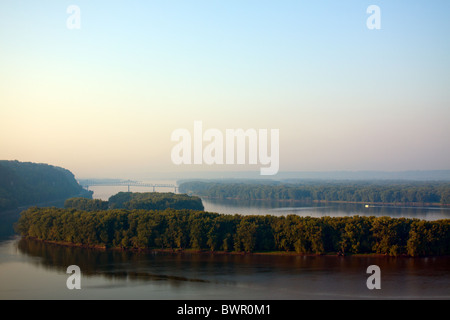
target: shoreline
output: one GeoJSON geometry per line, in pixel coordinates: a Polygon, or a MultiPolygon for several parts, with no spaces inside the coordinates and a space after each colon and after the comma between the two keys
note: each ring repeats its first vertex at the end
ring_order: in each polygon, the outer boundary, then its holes
{"type": "Polygon", "coordinates": [[[392,256],[388,254],[376,253],[371,253],[343,254],[339,252],[329,252],[317,254],[315,253],[298,253],[294,251],[263,251],[247,252],[225,251],[211,251],[206,249],[202,249],[160,248],[135,248],[111,247],[96,245],[77,244],[77,243],[44,240],[31,237],[24,237],[17,234],[14,238],[18,241],[24,239],[67,248],[79,248],[93,250],[105,251],[128,252],[149,254],[150,253],[186,254],[203,255],[218,255],[241,256],[261,256],[304,257],[334,257],[338,258],[353,257],[393,258],[415,258],[448,257],[445,255],[430,255],[413,257],[406,254],[401,254],[396,256],[392,256]]]}
{"type": "Polygon", "coordinates": [[[450,204],[433,203],[419,202],[408,202],[402,203],[396,202],[392,203],[384,202],[373,202],[351,201],[327,200],[296,199],[244,199],[236,197],[226,197],[224,198],[220,197],[216,197],[202,196],[197,195],[197,196],[205,199],[218,200],[228,200],[251,201],[265,201],[288,202],[294,202],[317,203],[329,203],[352,204],[357,204],[375,206],[387,206],[400,207],[404,206],[419,207],[437,207],[435,208],[444,207],[444,208],[449,207],[450,209],[450,204]]]}

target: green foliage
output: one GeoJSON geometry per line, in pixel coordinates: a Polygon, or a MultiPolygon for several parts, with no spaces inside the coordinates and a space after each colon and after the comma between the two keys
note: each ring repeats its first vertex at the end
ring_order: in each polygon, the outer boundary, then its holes
{"type": "Polygon", "coordinates": [[[45,202],[63,199],[78,195],[87,197],[91,197],[91,193],[85,190],[79,185],[70,171],[62,168],[49,165],[15,161],[0,161],[0,211],[16,208],[20,206],[45,202]]]}
{"type": "Polygon", "coordinates": [[[152,192],[144,193],[119,192],[119,193],[110,197],[108,202],[111,209],[127,209],[131,210],[135,209],[152,210],[163,210],[168,208],[177,209],[181,209],[204,210],[202,202],[199,197],[189,196],[185,194],[163,193],[152,192]]]}
{"type": "Polygon", "coordinates": [[[69,208],[87,211],[92,211],[107,210],[108,208],[108,201],[103,201],[99,199],[91,199],[76,197],[78,198],[71,198],[66,200],[64,204],[64,208],[69,208]]]}
{"type": "Polygon", "coordinates": [[[72,209],[44,208],[30,208],[22,213],[15,229],[23,236],[57,242],[68,242],[81,245],[139,249],[158,248],[190,248],[200,250],[245,252],[266,251],[294,251],[298,253],[307,253],[320,254],[329,252],[358,253],[379,253],[389,255],[450,255],[450,220],[426,221],[412,219],[381,217],[330,217],[316,218],[291,215],[285,217],[228,215],[191,210],[181,210],[167,209],[163,211],[115,209],[100,211],[84,211],[72,209]]]}
{"type": "Polygon", "coordinates": [[[365,181],[349,182],[309,182],[292,184],[286,183],[281,184],[259,183],[201,182],[195,181],[181,183],[179,188],[180,192],[191,194],[195,194],[202,197],[217,198],[228,198],[246,200],[264,199],[267,200],[308,200],[331,201],[365,202],[376,203],[431,203],[450,204],[450,183],[446,182],[407,182],[403,181],[369,182],[365,181]]]}
{"type": "Polygon", "coordinates": [[[413,256],[423,256],[432,254],[435,255],[444,255],[450,252],[450,220],[441,220],[440,223],[434,223],[426,221],[416,220],[411,223],[409,236],[406,247],[408,255],[413,256]]]}
{"type": "Polygon", "coordinates": [[[199,197],[189,196],[185,194],[163,193],[158,193],[154,192],[144,193],[119,192],[115,195],[111,196],[108,201],[103,201],[99,199],[75,198],[66,199],[64,206],[67,208],[89,211],[95,211],[111,209],[121,209],[136,210],[140,209],[145,210],[164,210],[169,208],[179,210],[183,209],[200,210],[204,210],[202,202],[199,197]]]}
{"type": "Polygon", "coordinates": [[[388,254],[393,256],[406,253],[406,244],[409,237],[412,220],[403,218],[396,219],[388,217],[381,217],[373,221],[372,226],[372,233],[375,239],[373,248],[374,252],[388,254]]]}

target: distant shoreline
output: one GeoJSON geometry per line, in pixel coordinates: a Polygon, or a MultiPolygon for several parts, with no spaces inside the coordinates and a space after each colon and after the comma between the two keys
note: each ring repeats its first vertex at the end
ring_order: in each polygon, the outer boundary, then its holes
{"type": "Polygon", "coordinates": [[[57,241],[43,240],[31,237],[18,236],[18,242],[22,239],[29,240],[57,246],[71,248],[77,248],[102,251],[128,252],[149,254],[152,253],[184,254],[205,255],[254,256],[275,256],[310,257],[335,257],[339,258],[352,257],[368,257],[391,258],[415,258],[438,257],[447,257],[447,255],[424,255],[412,257],[406,254],[402,254],[394,256],[388,254],[378,253],[346,253],[344,254],[339,252],[313,253],[298,253],[294,251],[258,251],[254,252],[218,251],[214,251],[193,249],[167,248],[133,248],[113,247],[79,244],[68,242],[61,242],[57,241]]]}
{"type": "Polygon", "coordinates": [[[403,206],[422,207],[450,207],[450,204],[433,203],[411,202],[401,203],[397,202],[393,203],[377,202],[367,202],[347,201],[317,200],[295,199],[247,199],[228,197],[224,198],[220,197],[198,196],[203,199],[220,200],[228,200],[251,201],[264,201],[287,202],[299,202],[322,203],[329,203],[352,204],[371,205],[375,206],[377,205],[401,207],[403,206]]]}
{"type": "Polygon", "coordinates": [[[403,206],[424,207],[450,207],[450,204],[432,203],[411,202],[403,203],[395,203],[373,202],[365,202],[343,201],[337,201],[317,200],[313,200],[313,202],[318,203],[336,203],[351,204],[372,205],[377,205],[394,206],[399,207],[403,206]]]}

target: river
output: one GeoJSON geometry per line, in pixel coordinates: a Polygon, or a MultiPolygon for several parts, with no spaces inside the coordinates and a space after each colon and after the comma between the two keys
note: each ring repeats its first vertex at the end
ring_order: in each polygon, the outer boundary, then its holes
{"type": "MultiPolygon", "coordinates": [[[[7,234],[0,237],[0,299],[142,299],[187,300],[222,299],[237,300],[259,299],[270,300],[323,299],[450,299],[450,257],[405,258],[400,257],[358,256],[344,257],[326,256],[229,255],[184,253],[146,253],[109,251],[59,246],[25,239],[7,234]],[[78,265],[82,273],[80,290],[69,290],[65,284],[69,276],[66,272],[69,265],[78,265]],[[368,278],[367,269],[370,265],[378,265],[381,271],[381,289],[369,290],[366,284],[368,278]]],[[[204,200],[205,210],[214,212],[250,214],[295,214],[316,216],[329,215],[336,216],[362,214],[414,217],[434,220],[448,217],[448,210],[437,208],[365,208],[360,205],[336,205],[289,203],[247,203],[232,201],[204,200]]],[[[14,223],[14,216],[0,217],[0,225],[5,226],[14,223]]],[[[102,190],[94,192],[94,197],[104,197],[108,194],[102,190]]]]}
{"type": "Polygon", "coordinates": [[[313,256],[217,255],[210,254],[142,253],[110,251],[65,247],[28,240],[14,239],[0,242],[0,299],[167,299],[171,300],[238,299],[290,300],[295,299],[450,299],[450,257],[414,258],[401,258],[361,256],[357,257],[313,256]],[[82,273],[80,290],[69,290],[66,286],[68,265],[78,264],[82,273]],[[369,290],[365,284],[369,276],[366,272],[369,265],[379,265],[381,272],[381,289],[369,290]]]}
{"type": "MultiPolygon", "coordinates": [[[[222,199],[202,199],[205,211],[228,214],[257,215],[277,215],[275,216],[294,214],[302,216],[320,217],[325,216],[337,217],[340,216],[352,216],[356,215],[367,216],[388,216],[396,218],[414,218],[432,221],[433,220],[446,219],[450,218],[450,207],[423,207],[376,205],[372,205],[367,208],[363,204],[327,203],[320,203],[293,201],[260,201],[222,199]]],[[[98,199],[107,200],[112,195],[122,191],[127,191],[127,186],[119,187],[100,186],[89,188],[94,192],[93,197],[98,199]]],[[[131,192],[151,192],[152,188],[136,187],[131,187],[131,192]]],[[[157,192],[173,192],[173,188],[158,188],[157,192]]],[[[164,181],[155,181],[151,183],[176,184],[176,181],[164,181]]]]}

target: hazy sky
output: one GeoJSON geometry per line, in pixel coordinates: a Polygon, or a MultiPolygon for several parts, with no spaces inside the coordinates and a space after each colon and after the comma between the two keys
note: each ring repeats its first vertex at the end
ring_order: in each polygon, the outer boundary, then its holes
{"type": "MultiPolygon", "coordinates": [[[[1,0],[0,5],[0,159],[43,162],[65,167],[79,177],[126,177],[141,172],[181,171],[204,169],[195,165],[175,166],[171,160],[171,151],[176,143],[171,141],[171,133],[178,128],[193,130],[194,120],[202,121],[204,129],[215,128],[224,132],[229,128],[280,129],[280,171],[383,170],[419,170],[450,169],[450,0],[394,1],[329,0],[319,1],[203,0],[97,1],[35,1],[1,0]],[[381,9],[381,30],[370,30],[365,23],[370,16],[366,11],[372,3],[381,9]],[[80,29],[68,29],[66,22],[72,15],[66,12],[70,4],[80,8],[80,29]]],[[[214,165],[206,170],[239,170],[242,166],[214,165]]],[[[259,171],[260,165],[244,167],[259,171]]]]}

